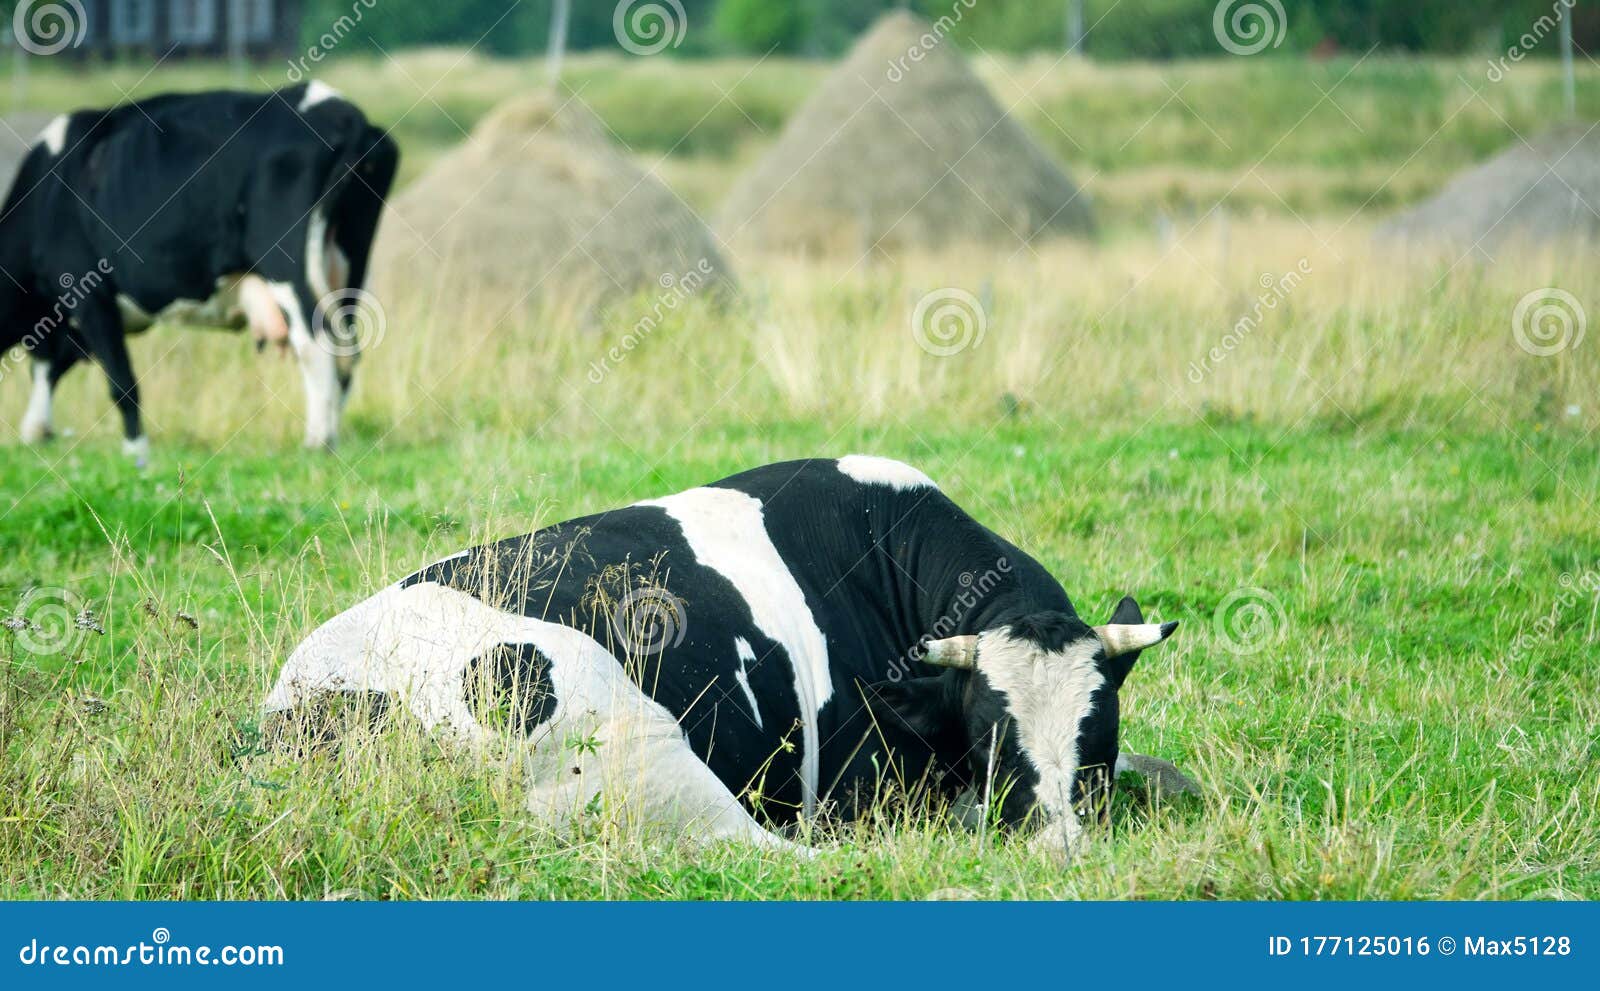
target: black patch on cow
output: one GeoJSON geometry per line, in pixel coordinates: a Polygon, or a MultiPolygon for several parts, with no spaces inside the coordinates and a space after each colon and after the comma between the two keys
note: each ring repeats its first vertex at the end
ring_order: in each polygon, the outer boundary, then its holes
{"type": "Polygon", "coordinates": [[[478,722],[487,728],[529,735],[553,716],[557,702],[550,676],[551,659],[532,644],[500,644],[468,662],[463,675],[465,700],[478,722]]]}
{"type": "Polygon", "coordinates": [[[1010,623],[1011,634],[1014,638],[1032,643],[1050,652],[1058,652],[1065,649],[1068,645],[1093,635],[1092,630],[1075,616],[1061,612],[1052,611],[1026,616],[1010,623]]]}

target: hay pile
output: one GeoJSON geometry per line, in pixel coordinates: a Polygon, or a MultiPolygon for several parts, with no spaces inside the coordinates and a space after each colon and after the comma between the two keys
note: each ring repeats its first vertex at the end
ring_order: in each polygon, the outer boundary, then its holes
{"type": "Polygon", "coordinates": [[[1576,239],[1589,240],[1600,236],[1600,127],[1590,124],[1571,124],[1554,128],[1525,143],[1520,140],[1494,158],[1457,176],[1435,197],[1387,222],[1379,230],[1380,237],[1412,243],[1443,242],[1468,246],[1477,243],[1490,252],[1509,242],[1536,243],[1576,239]]]}
{"type": "Polygon", "coordinates": [[[903,10],[882,17],[788,123],[778,141],[732,191],[719,219],[718,228],[728,240],[754,247],[815,251],[920,248],[972,240],[1013,245],[1045,235],[1092,233],[1093,223],[1087,197],[993,98],[949,38],[935,38],[931,24],[903,10]]]}
{"type": "Polygon", "coordinates": [[[54,114],[24,111],[7,115],[0,119],[0,200],[3,200],[26,154],[39,140],[40,132],[55,118],[54,114]]]}
{"type": "Polygon", "coordinates": [[[373,287],[380,297],[400,287],[421,284],[501,291],[529,303],[554,302],[566,309],[581,310],[670,285],[697,292],[731,285],[731,278],[709,230],[672,192],[621,154],[609,141],[602,124],[580,105],[542,94],[509,101],[487,116],[463,145],[391,200],[381,226],[375,253],[373,287]]]}

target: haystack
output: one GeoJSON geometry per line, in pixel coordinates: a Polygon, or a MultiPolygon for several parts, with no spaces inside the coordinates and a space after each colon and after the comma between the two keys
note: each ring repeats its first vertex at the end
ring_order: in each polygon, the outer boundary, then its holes
{"type": "Polygon", "coordinates": [[[529,302],[556,301],[564,308],[579,310],[643,292],[699,292],[732,284],[711,232],[668,188],[627,159],[608,139],[603,125],[581,105],[542,94],[512,100],[490,113],[464,143],[390,201],[375,250],[373,285],[380,297],[404,285],[435,285],[447,274],[451,287],[486,288],[529,302]]]}
{"type": "Polygon", "coordinates": [[[39,142],[41,131],[54,119],[55,115],[41,112],[24,111],[7,115],[0,119],[0,200],[3,200],[24,158],[32,147],[39,142]]]}
{"type": "Polygon", "coordinates": [[[1600,127],[1592,124],[1560,125],[1525,143],[1520,139],[1498,156],[1457,176],[1435,197],[1394,218],[1380,228],[1380,237],[1413,243],[1442,242],[1466,246],[1478,244],[1491,253],[1506,242],[1533,244],[1575,239],[1590,240],[1600,236],[1600,127]]]}
{"type": "Polygon", "coordinates": [[[1087,197],[993,98],[948,37],[939,37],[928,21],[899,10],[882,17],[789,122],[777,142],[732,191],[719,219],[719,229],[728,240],[755,247],[823,251],[931,247],[973,240],[1013,245],[1047,235],[1091,233],[1093,224],[1087,197]]]}

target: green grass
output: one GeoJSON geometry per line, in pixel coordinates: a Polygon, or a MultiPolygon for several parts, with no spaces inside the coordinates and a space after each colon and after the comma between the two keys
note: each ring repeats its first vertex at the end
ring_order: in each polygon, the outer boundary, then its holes
{"type": "MultiPolygon", "coordinates": [[[[1600,271],[1591,251],[1529,250],[1495,264],[1387,256],[1367,239],[1387,195],[1410,196],[1507,140],[1506,126],[1456,79],[1465,63],[1367,63],[1337,90],[1357,129],[1326,104],[1275,148],[1257,138],[1293,121],[1351,65],[1278,62],[1054,68],[1020,113],[1128,222],[1101,244],[953,251],[885,260],[736,257],[742,297],[683,305],[596,384],[587,372],[652,307],[646,296],[589,319],[478,293],[466,271],[380,291],[389,333],[365,356],[338,454],[302,454],[297,374],[234,337],[158,328],[133,344],[156,455],[144,473],[122,464],[102,376],[79,369],[60,390],[61,439],[43,449],[0,443],[0,616],[21,612],[45,631],[0,632],[0,897],[831,898],[844,897],[1519,898],[1600,896],[1600,449],[1600,353],[1593,338],[1548,358],[1518,348],[1510,324],[1519,299],[1544,287],[1566,287],[1594,314],[1600,271]],[[814,861],[725,847],[699,851],[595,821],[549,836],[523,812],[515,778],[396,725],[304,762],[261,750],[256,708],[287,652],[323,620],[422,563],[480,540],[687,487],[769,460],[852,451],[898,456],[923,468],[973,514],[1044,561],[1091,617],[1131,592],[1151,615],[1184,623],[1172,643],[1142,659],[1123,692],[1125,747],[1172,759],[1203,782],[1204,798],[1149,806],[1138,789],[1119,790],[1111,830],[1066,869],[1013,841],[901,815],[812,837],[826,848],[814,861]],[[940,359],[916,348],[908,318],[923,293],[961,287],[984,299],[986,335],[977,347],[940,359]],[[1189,373],[1249,309],[1262,283],[1304,260],[1312,274],[1198,382],[1189,373]],[[1206,222],[1159,244],[1142,225],[1157,205],[1210,199],[1250,208],[1228,226],[1206,222]],[[1068,107],[1093,128],[1069,154],[1038,114],[1068,107]],[[1173,100],[1164,80],[1205,116],[1218,138],[1173,100]],[[86,607],[104,634],[71,622],[86,607]]],[[[707,205],[822,70],[805,62],[662,64],[579,58],[570,77],[626,139],[656,153],[695,133],[660,169],[696,205],[707,205]],[[736,83],[754,111],[689,126],[736,83]],[[647,83],[675,96],[647,103],[633,87],[647,83]]],[[[537,66],[430,54],[387,68],[341,61],[325,74],[400,126],[413,170],[505,94],[538,80],[537,66]],[[420,104],[405,74],[440,85],[420,104]]],[[[1537,124],[1549,79],[1531,64],[1481,95],[1519,129],[1537,124]]],[[[123,67],[80,79],[37,72],[33,91],[51,104],[111,99],[139,73],[123,67]]],[[[0,421],[13,439],[28,388],[12,363],[0,367],[0,421]]],[[[180,65],[142,83],[140,91],[215,82],[216,70],[180,65]]],[[[1031,69],[1020,61],[982,65],[1004,101],[1031,69]]]]}

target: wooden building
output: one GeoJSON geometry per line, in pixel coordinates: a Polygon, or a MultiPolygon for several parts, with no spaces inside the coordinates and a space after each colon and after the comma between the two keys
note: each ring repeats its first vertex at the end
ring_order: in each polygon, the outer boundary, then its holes
{"type": "Polygon", "coordinates": [[[300,47],[302,0],[80,0],[86,20],[81,44],[62,53],[80,56],[217,57],[236,55],[258,58],[295,56],[300,47]]]}

